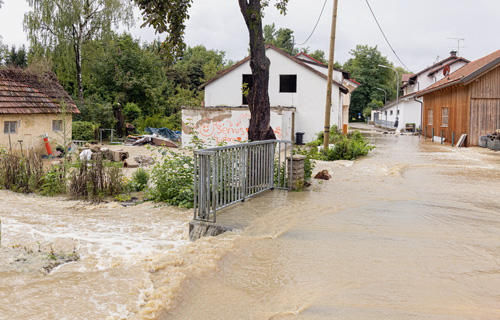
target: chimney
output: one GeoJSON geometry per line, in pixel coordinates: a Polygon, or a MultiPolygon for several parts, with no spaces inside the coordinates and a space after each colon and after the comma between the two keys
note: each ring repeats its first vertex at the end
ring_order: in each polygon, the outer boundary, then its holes
{"type": "Polygon", "coordinates": [[[452,56],[456,56],[457,55],[457,51],[454,50],[450,52],[451,57],[452,56]]]}

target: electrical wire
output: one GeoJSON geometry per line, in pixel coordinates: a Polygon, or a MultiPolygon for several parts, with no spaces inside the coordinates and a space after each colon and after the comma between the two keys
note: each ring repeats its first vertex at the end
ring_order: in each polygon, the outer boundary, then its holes
{"type": "Polygon", "coordinates": [[[387,43],[393,52],[396,57],[399,61],[406,69],[406,70],[410,70],[402,61],[399,57],[396,52],[393,48],[386,36],[379,23],[368,1],[369,0],[366,0],[366,2],[371,12],[371,13],[375,20],[379,28],[387,43]]]}
{"type": "Polygon", "coordinates": [[[322,8],[321,12],[315,25],[311,33],[305,42],[300,44],[296,44],[297,46],[301,46],[307,43],[310,38],[311,38],[315,31],[317,27],[322,15],[326,5],[327,1],[328,0],[325,0],[325,1],[322,8]]]}

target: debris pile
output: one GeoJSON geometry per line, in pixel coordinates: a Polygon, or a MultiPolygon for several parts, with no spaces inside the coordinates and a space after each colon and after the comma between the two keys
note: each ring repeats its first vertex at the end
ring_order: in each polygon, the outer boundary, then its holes
{"type": "Polygon", "coordinates": [[[136,136],[132,135],[127,136],[127,138],[124,143],[124,145],[139,146],[147,144],[158,146],[163,146],[171,148],[178,148],[178,146],[181,141],[181,136],[179,131],[173,131],[167,128],[152,128],[148,127],[144,130],[149,134],[136,136]]]}
{"type": "Polygon", "coordinates": [[[482,147],[488,148],[494,150],[500,150],[500,129],[497,129],[494,133],[490,134],[488,134],[485,136],[480,137],[478,145],[482,147]]]}

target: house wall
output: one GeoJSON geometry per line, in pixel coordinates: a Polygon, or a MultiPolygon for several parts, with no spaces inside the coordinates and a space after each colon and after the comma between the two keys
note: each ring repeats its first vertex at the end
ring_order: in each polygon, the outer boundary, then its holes
{"type": "MultiPolygon", "coordinates": [[[[432,76],[429,76],[430,70],[425,72],[417,77],[418,84],[416,83],[412,85],[408,85],[405,89],[404,95],[410,94],[426,88],[445,77],[441,69],[432,76]]],[[[458,61],[450,65],[450,73],[454,72],[467,64],[463,61],[458,61]]]]}
{"type": "Polygon", "coordinates": [[[432,130],[434,127],[434,136],[441,136],[441,130],[443,130],[443,136],[449,144],[452,140],[453,132],[455,135],[455,144],[463,133],[468,135],[466,145],[471,146],[477,145],[478,140],[472,140],[469,133],[470,95],[470,90],[468,86],[454,86],[456,87],[447,88],[428,94],[424,96],[424,108],[423,117],[424,129],[423,134],[426,134],[425,129],[427,127],[427,137],[432,138],[432,130]],[[444,126],[442,122],[442,108],[447,107],[449,111],[448,120],[448,126],[444,126]],[[433,109],[433,121],[429,124],[429,109],[433,109]]]}
{"type": "Polygon", "coordinates": [[[489,134],[500,128],[500,66],[489,72],[466,85],[449,88],[425,95],[424,100],[424,126],[428,121],[428,110],[432,107],[434,114],[434,118],[433,125],[427,125],[428,129],[427,136],[431,136],[432,127],[435,127],[435,136],[440,136],[442,128],[445,137],[449,143],[452,137],[452,132],[455,132],[455,143],[462,134],[468,134],[466,146],[477,146],[479,141],[479,137],[489,134]],[[449,122],[448,127],[441,126],[442,110],[443,107],[449,107],[449,122]]]}
{"type": "Polygon", "coordinates": [[[470,88],[471,107],[470,114],[470,140],[477,146],[480,137],[494,132],[500,128],[500,66],[491,71],[475,80],[469,84],[470,88]]]}
{"type": "MultiPolygon", "coordinates": [[[[193,137],[192,128],[195,134],[209,146],[215,146],[223,142],[230,145],[248,140],[248,131],[250,115],[250,110],[246,107],[215,107],[211,108],[184,108],[182,111],[182,147],[190,146],[193,137]]],[[[271,108],[271,125],[278,140],[292,140],[292,115],[295,110],[292,108],[271,108]]]]}
{"type": "MultiPolygon", "coordinates": [[[[0,147],[3,148],[9,149],[11,144],[13,150],[20,150],[20,145],[18,140],[22,140],[23,150],[30,148],[34,149],[37,152],[46,153],[45,145],[41,134],[47,133],[49,138],[49,142],[53,152],[58,144],[62,144],[64,140],[62,132],[57,132],[53,131],[52,122],[54,120],[62,120],[61,115],[55,114],[0,114],[0,147]],[[9,141],[9,135],[4,133],[4,121],[18,121],[17,132],[18,133],[10,135],[10,144],[9,141]]],[[[68,116],[68,120],[66,121],[66,132],[68,132],[67,140],[70,142],[71,138],[72,125],[71,116],[68,116]]]]}
{"type": "MultiPolygon", "coordinates": [[[[303,141],[308,142],[313,140],[318,132],[323,131],[326,96],[326,79],[277,52],[269,48],[265,53],[271,62],[270,70],[269,91],[270,103],[272,107],[283,106],[296,108],[295,121],[295,132],[304,132],[303,141]],[[279,93],[280,75],[293,75],[297,75],[297,93],[279,93]]],[[[237,107],[242,105],[242,74],[252,74],[248,61],[205,87],[205,107],[221,106],[237,107]]],[[[334,85],[332,89],[332,104],[331,125],[335,124],[341,128],[342,124],[342,112],[338,110],[342,105],[342,98],[338,86],[334,85]]],[[[337,82],[342,83],[342,73],[334,70],[334,78],[337,82]]],[[[321,68],[323,72],[326,68],[310,66],[314,68],[321,68]]]]}

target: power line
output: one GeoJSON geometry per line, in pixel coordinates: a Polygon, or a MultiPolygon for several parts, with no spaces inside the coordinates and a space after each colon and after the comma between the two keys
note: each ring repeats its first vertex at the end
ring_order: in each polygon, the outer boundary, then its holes
{"type": "Polygon", "coordinates": [[[301,46],[307,43],[308,41],[314,33],[317,27],[320,20],[325,7],[327,2],[327,0],[325,0],[325,1],[322,8],[321,12],[315,25],[311,33],[305,42],[300,44],[297,44],[297,46],[301,46]]]}
{"type": "Polygon", "coordinates": [[[371,7],[368,1],[369,0],[366,0],[366,2],[371,12],[371,13],[375,20],[379,28],[387,43],[399,61],[406,69],[406,70],[410,70],[402,61],[397,54],[390,43],[382,29],[371,7]]]}

